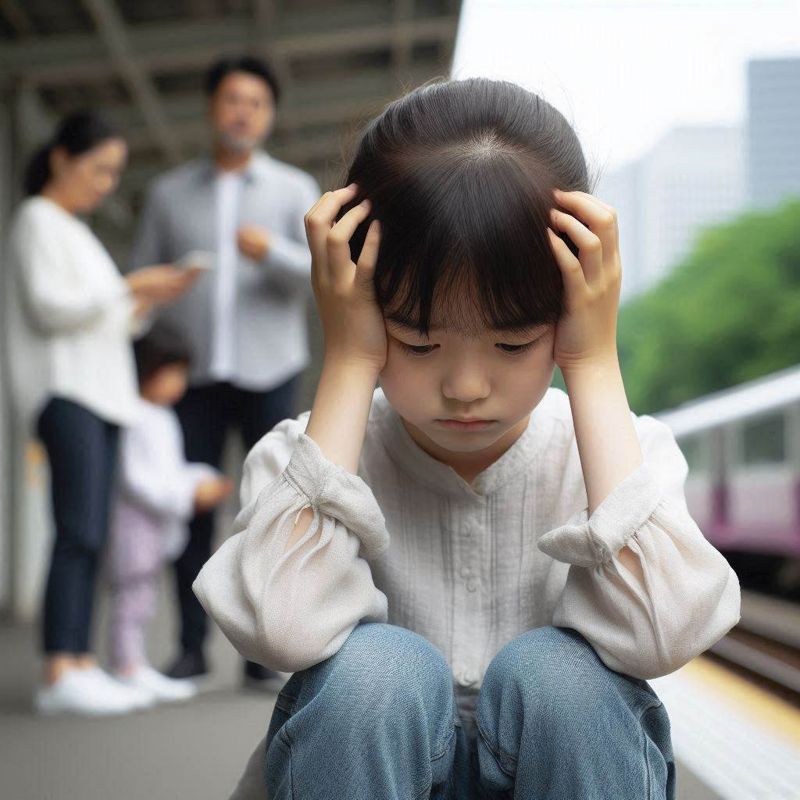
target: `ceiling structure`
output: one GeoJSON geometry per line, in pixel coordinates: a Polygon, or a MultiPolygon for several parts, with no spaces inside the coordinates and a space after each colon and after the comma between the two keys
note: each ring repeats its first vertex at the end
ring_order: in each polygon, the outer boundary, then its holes
{"type": "Polygon", "coordinates": [[[276,156],[312,172],[325,187],[339,179],[345,154],[363,122],[406,89],[449,72],[461,5],[460,0],[181,0],[0,0],[0,90],[18,111],[17,149],[27,150],[48,135],[53,124],[61,115],[80,108],[99,108],[124,130],[131,148],[131,164],[121,187],[121,203],[136,207],[146,182],[157,172],[206,150],[209,142],[202,83],[207,65],[219,56],[247,52],[270,57],[284,89],[275,130],[267,148],[276,156]]]}

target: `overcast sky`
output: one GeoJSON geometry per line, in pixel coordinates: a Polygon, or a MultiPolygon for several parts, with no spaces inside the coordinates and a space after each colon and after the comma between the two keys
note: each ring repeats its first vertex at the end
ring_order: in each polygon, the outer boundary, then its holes
{"type": "Polygon", "coordinates": [[[800,0],[552,0],[464,0],[454,62],[453,77],[484,76],[510,79],[538,92],[559,108],[576,127],[591,163],[606,170],[641,155],[667,130],[679,124],[736,123],[745,119],[746,60],[760,56],[800,56],[800,0]]]}

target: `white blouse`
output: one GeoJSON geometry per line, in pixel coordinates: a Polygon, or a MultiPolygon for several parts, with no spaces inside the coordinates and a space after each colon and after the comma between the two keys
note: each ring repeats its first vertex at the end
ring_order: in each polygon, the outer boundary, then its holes
{"type": "Polygon", "coordinates": [[[15,300],[9,303],[9,339],[15,406],[31,430],[49,397],[61,397],[78,403],[106,421],[124,426],[134,419],[139,399],[130,338],[137,328],[128,287],[103,245],[84,222],[43,196],[27,198],[17,210],[12,221],[8,245],[10,289],[15,300]]]}
{"type": "MultiPolygon", "coordinates": [[[[633,417],[644,455],[643,464],[621,482],[587,519],[588,505],[568,397],[562,390],[550,389],[532,414],[527,430],[509,449],[470,484],[419,448],[379,390],[374,397],[357,477],[329,461],[304,431],[309,414],[282,422],[256,444],[245,461],[241,509],[232,535],[205,564],[194,585],[195,594],[235,647],[248,658],[278,670],[301,671],[335,654],[358,621],[387,621],[419,633],[439,648],[452,666],[461,711],[469,717],[486,668],[503,645],[528,630],[545,625],[569,626],[585,636],[609,668],[644,680],[672,672],[719,640],[739,619],[740,595],[737,577],[720,553],[706,540],[688,513],[683,492],[688,466],[667,425],[647,416],[633,417]],[[300,541],[286,547],[299,511],[311,506],[314,520],[300,541]],[[617,557],[626,544],[640,561],[644,580],[638,580],[617,557]]],[[[247,774],[236,797],[249,796],[243,786],[263,784],[247,774]]],[[[255,754],[249,772],[263,764],[255,754]]]]}

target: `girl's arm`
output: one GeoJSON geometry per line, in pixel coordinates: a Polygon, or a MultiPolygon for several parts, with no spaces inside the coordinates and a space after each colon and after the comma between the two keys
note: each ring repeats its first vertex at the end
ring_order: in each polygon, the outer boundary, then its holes
{"type": "Polygon", "coordinates": [[[565,313],[557,327],[553,353],[566,382],[588,502],[586,523],[558,528],[541,538],[538,546],[556,559],[573,564],[553,621],[582,631],[610,668],[645,678],[672,671],[711,645],[736,623],[739,613],[738,580],[722,556],[707,542],[687,512],[683,490],[687,466],[671,434],[660,422],[644,459],[641,439],[628,405],[616,351],[616,321],[621,279],[616,216],[612,209],[588,194],[556,192],[556,201],[565,211],[554,209],[550,221],[556,230],[567,233],[578,248],[577,258],[552,230],[549,235],[565,282],[565,313]]]}
{"type": "Polygon", "coordinates": [[[234,524],[234,535],[227,539],[201,570],[192,588],[203,606],[241,655],[273,669],[293,672],[305,669],[335,654],[357,623],[364,620],[385,622],[387,618],[387,597],[374,586],[368,561],[389,545],[383,518],[374,497],[364,481],[325,458],[315,441],[303,433],[305,418],[282,422],[258,442],[245,461],[242,485],[242,508],[234,524]],[[303,535],[295,535],[302,511],[309,510],[303,535]]]}
{"type": "Polygon", "coordinates": [[[374,586],[368,562],[389,545],[383,517],[371,492],[356,474],[376,379],[386,356],[385,327],[372,293],[372,274],[378,246],[377,224],[372,226],[357,266],[350,260],[349,239],[370,210],[365,203],[355,207],[334,224],[341,207],[355,197],[355,186],[324,195],[305,218],[312,255],[312,281],[325,335],[325,351],[322,375],[305,433],[294,421],[280,424],[257,444],[246,460],[242,494],[243,509],[235,522],[236,532],[205,565],[193,587],[202,604],[238,650],[248,658],[272,668],[294,672],[316,664],[334,654],[360,620],[386,621],[387,598],[374,586]]]}
{"type": "MultiPolygon", "coordinates": [[[[324,331],[325,349],[322,371],[306,433],[319,447],[326,458],[353,474],[357,472],[372,397],[379,373],[386,361],[386,337],[383,319],[375,301],[372,278],[379,247],[380,237],[377,221],[371,225],[357,266],[351,261],[349,242],[356,229],[368,216],[371,209],[367,200],[350,210],[338,223],[334,222],[343,205],[355,198],[357,190],[353,185],[335,192],[326,193],[310,210],[304,219],[312,255],[312,284],[324,331]]],[[[307,509],[300,516],[289,544],[294,543],[305,533],[312,517],[311,509],[307,509]]]]}
{"type": "Polygon", "coordinates": [[[565,524],[539,537],[538,548],[560,562],[570,564],[564,588],[554,599],[552,624],[572,628],[584,635],[609,668],[645,680],[672,672],[707,649],[736,624],[739,617],[740,595],[737,577],[721,554],[707,541],[688,511],[683,493],[688,466],[668,426],[646,415],[631,420],[643,451],[643,463],[619,483],[590,514],[585,510],[565,524]],[[633,571],[628,565],[632,558],[637,564],[633,571]]]}

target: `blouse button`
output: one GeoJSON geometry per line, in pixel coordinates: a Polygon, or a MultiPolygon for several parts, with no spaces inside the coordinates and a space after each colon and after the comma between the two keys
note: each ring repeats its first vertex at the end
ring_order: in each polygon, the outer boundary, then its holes
{"type": "Polygon", "coordinates": [[[469,592],[475,592],[477,589],[479,584],[477,578],[470,578],[467,582],[467,588],[469,592]]]}
{"type": "Polygon", "coordinates": [[[459,671],[456,679],[459,685],[463,687],[468,687],[473,685],[477,680],[477,678],[471,670],[466,669],[459,671]]]}

